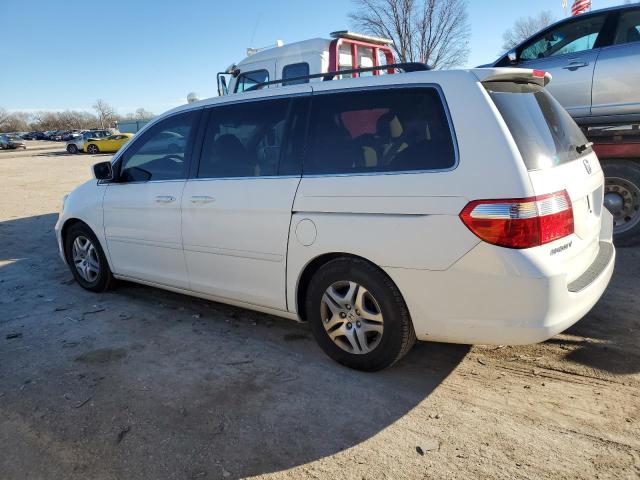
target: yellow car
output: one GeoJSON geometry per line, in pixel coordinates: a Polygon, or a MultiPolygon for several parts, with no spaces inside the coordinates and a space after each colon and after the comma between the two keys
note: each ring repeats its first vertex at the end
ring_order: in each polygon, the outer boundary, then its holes
{"type": "Polygon", "coordinates": [[[128,133],[119,133],[103,138],[97,138],[89,139],[85,144],[83,150],[88,153],[92,154],[112,152],[116,152],[117,151],[134,136],[134,134],[128,133]]]}

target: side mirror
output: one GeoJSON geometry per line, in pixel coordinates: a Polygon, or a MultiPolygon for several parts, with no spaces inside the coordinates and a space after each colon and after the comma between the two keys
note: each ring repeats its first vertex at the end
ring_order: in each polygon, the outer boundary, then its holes
{"type": "Polygon", "coordinates": [[[228,88],[226,80],[225,73],[221,72],[217,74],[218,90],[218,95],[220,96],[227,95],[228,93],[228,88]]]}
{"type": "Polygon", "coordinates": [[[113,180],[114,174],[113,176],[113,171],[111,162],[107,161],[98,163],[93,166],[93,171],[94,175],[97,180],[113,180]]]}
{"type": "Polygon", "coordinates": [[[518,58],[517,51],[516,49],[512,49],[507,52],[507,57],[510,63],[516,63],[518,62],[518,58]]]}

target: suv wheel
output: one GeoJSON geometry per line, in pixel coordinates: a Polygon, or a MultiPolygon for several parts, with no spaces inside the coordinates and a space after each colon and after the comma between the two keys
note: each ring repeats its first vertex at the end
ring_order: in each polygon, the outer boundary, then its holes
{"type": "Polygon", "coordinates": [[[602,166],[605,176],[605,189],[604,204],[614,216],[614,233],[616,246],[631,246],[640,244],[640,164],[631,160],[618,160],[616,161],[603,161],[602,166]]]}
{"type": "Polygon", "coordinates": [[[65,253],[68,265],[77,282],[85,289],[96,292],[102,292],[112,287],[114,283],[114,279],[108,265],[106,258],[98,240],[88,226],[84,224],[79,223],[72,226],[66,236],[65,241],[65,253]]]}
{"type": "Polygon", "coordinates": [[[415,334],[406,304],[394,283],[380,270],[364,260],[347,258],[343,258],[328,262],[317,271],[310,282],[306,300],[306,311],[314,337],[328,356],[345,366],[366,371],[375,371],[391,366],[408,352],[415,342],[415,334]]]}
{"type": "Polygon", "coordinates": [[[69,144],[67,147],[67,152],[71,154],[76,154],[78,151],[78,149],[76,145],[74,144],[69,144]]]}
{"type": "Polygon", "coordinates": [[[99,153],[99,149],[97,145],[91,144],[90,144],[87,149],[88,153],[92,154],[96,154],[99,153]]]}

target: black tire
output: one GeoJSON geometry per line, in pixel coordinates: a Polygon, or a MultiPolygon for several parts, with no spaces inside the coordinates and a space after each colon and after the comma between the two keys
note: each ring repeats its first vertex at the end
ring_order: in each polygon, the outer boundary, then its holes
{"type": "Polygon", "coordinates": [[[64,241],[65,253],[68,265],[76,281],[85,289],[95,292],[103,292],[112,288],[115,284],[115,280],[110,269],[103,250],[98,240],[90,228],[85,223],[75,223],[66,234],[64,241]],[[73,244],[77,237],[83,237],[89,240],[93,245],[97,254],[97,258],[99,266],[99,272],[94,280],[90,281],[82,277],[78,270],[75,266],[72,252],[73,244]]]}
{"type": "Polygon", "coordinates": [[[67,147],[67,152],[71,154],[75,154],[78,153],[78,149],[76,145],[74,144],[69,144],[67,147]]]}
{"type": "Polygon", "coordinates": [[[390,278],[378,268],[364,260],[352,258],[339,258],[326,263],[315,273],[310,282],[305,301],[306,314],[313,334],[320,346],[329,357],[347,367],[365,371],[376,371],[391,366],[405,355],[415,343],[416,338],[409,312],[400,292],[390,278]],[[376,347],[367,353],[351,353],[338,346],[329,336],[323,324],[322,313],[322,298],[329,287],[341,281],[355,282],[369,291],[376,300],[384,320],[382,333],[376,347]]]}
{"type": "Polygon", "coordinates": [[[87,147],[87,152],[91,154],[96,154],[100,153],[99,147],[97,145],[91,144],[87,147]]]}
{"type": "Polygon", "coordinates": [[[618,214],[618,219],[626,222],[622,225],[619,224],[614,227],[614,242],[616,246],[627,247],[640,245],[640,162],[632,160],[610,160],[601,162],[605,177],[607,195],[615,187],[622,188],[626,193],[624,197],[625,210],[626,214],[624,219],[620,219],[618,214]]]}

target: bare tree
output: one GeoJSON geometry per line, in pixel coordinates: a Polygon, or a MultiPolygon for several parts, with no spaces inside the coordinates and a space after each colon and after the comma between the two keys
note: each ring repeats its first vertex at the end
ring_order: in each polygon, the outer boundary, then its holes
{"type": "Polygon", "coordinates": [[[100,122],[98,118],[89,112],[83,111],[70,111],[56,112],[41,111],[29,114],[29,129],[37,131],[73,129],[84,129],[100,127],[100,122]]]}
{"type": "Polygon", "coordinates": [[[8,112],[4,109],[0,107],[0,132],[16,132],[25,131],[28,129],[28,125],[29,115],[23,112],[8,112]]]}
{"type": "Polygon", "coordinates": [[[101,128],[108,127],[111,122],[116,119],[116,113],[114,108],[103,99],[97,99],[92,107],[97,113],[101,128]]]}
{"type": "Polygon", "coordinates": [[[135,119],[138,120],[148,120],[154,117],[155,116],[152,112],[148,111],[141,107],[141,108],[136,109],[135,114],[135,119]]]}
{"type": "Polygon", "coordinates": [[[537,16],[523,17],[519,18],[515,23],[513,27],[504,32],[503,37],[503,51],[507,51],[515,47],[525,40],[532,36],[532,35],[546,27],[555,21],[553,14],[549,11],[542,11],[537,16]]]}
{"type": "Polygon", "coordinates": [[[365,33],[393,40],[393,48],[399,62],[416,61],[424,62],[435,68],[451,68],[465,64],[468,57],[469,49],[468,43],[470,35],[466,0],[353,0],[356,9],[348,15],[355,27],[365,33]]]}
{"type": "Polygon", "coordinates": [[[4,108],[0,107],[0,130],[4,132],[4,127],[10,117],[10,115],[4,108]]]}

